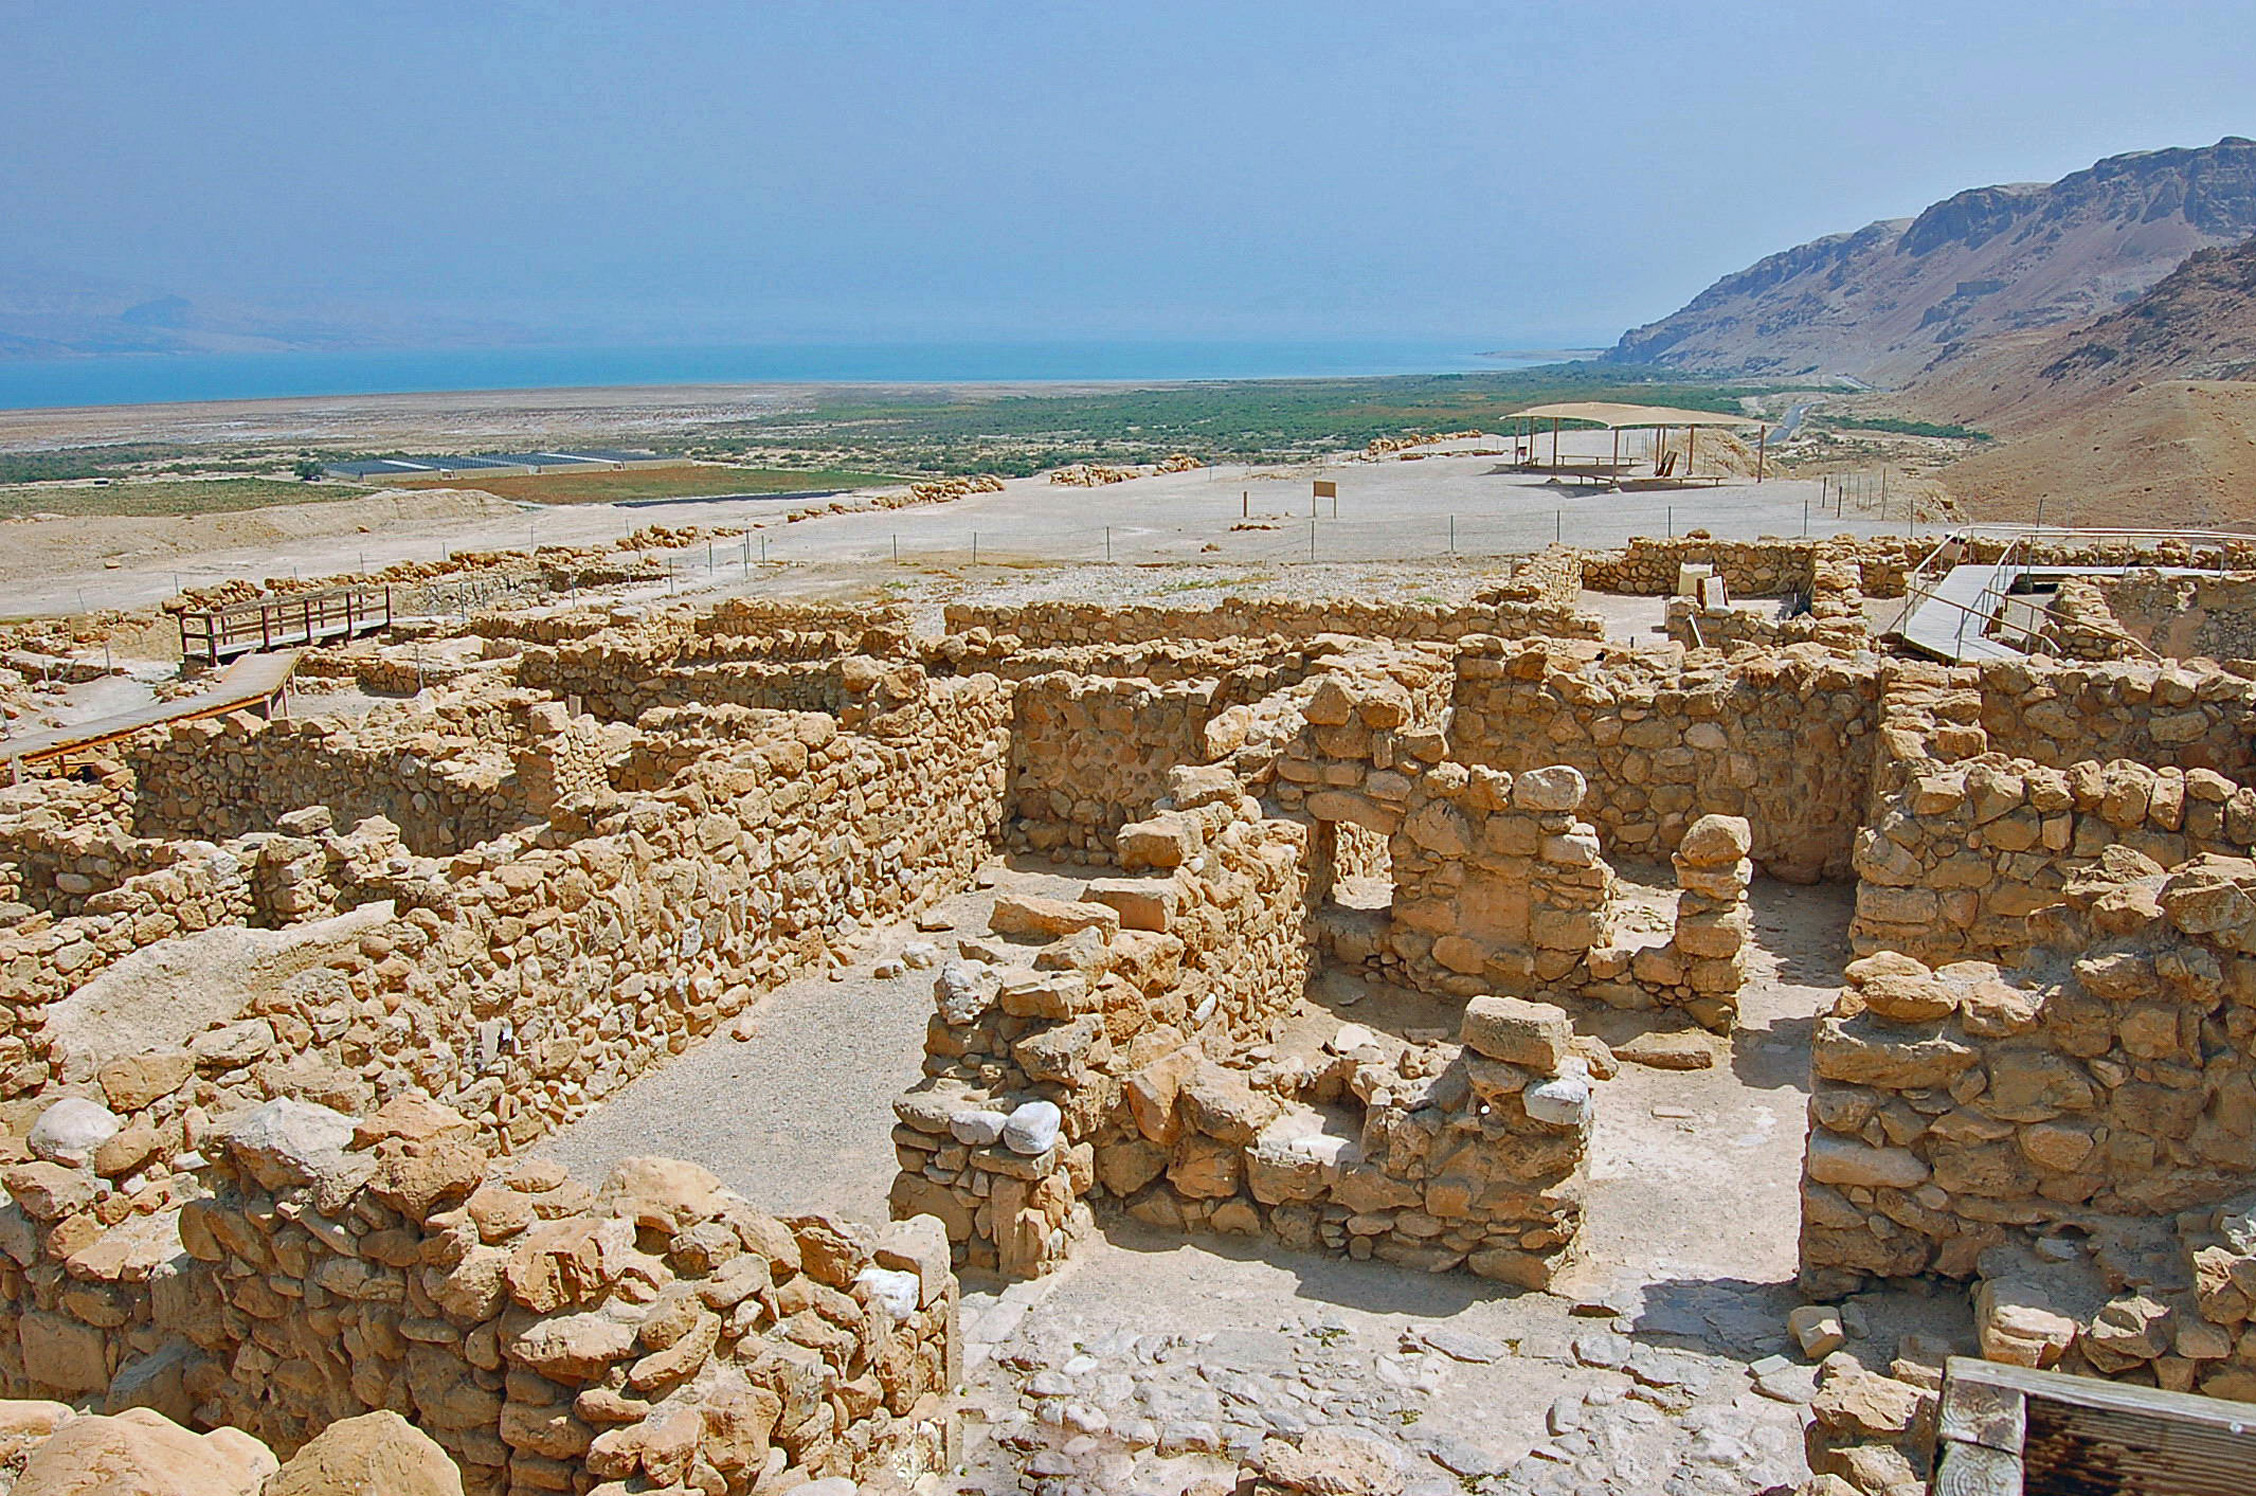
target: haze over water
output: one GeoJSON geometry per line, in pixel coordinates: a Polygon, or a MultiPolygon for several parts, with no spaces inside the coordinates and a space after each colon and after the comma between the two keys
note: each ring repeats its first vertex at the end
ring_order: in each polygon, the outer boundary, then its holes
{"type": "Polygon", "coordinates": [[[1476,342],[1387,341],[1261,342],[1127,341],[993,343],[791,344],[727,347],[540,347],[430,351],[387,350],[242,354],[162,354],[0,361],[0,408],[19,409],[306,396],[754,382],[954,383],[1332,377],[1462,372],[1527,366],[1540,358],[1490,356],[1481,350],[1515,346],[1509,338],[1476,342]]]}

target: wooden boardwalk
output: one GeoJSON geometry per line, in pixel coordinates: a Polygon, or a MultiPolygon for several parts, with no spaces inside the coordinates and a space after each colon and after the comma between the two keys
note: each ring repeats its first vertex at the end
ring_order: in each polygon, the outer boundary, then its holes
{"type": "Polygon", "coordinates": [[[393,619],[390,587],[371,585],[260,599],[179,616],[183,658],[215,664],[249,653],[348,639],[388,627],[393,619]]]}
{"type": "Polygon", "coordinates": [[[0,776],[18,782],[29,772],[62,772],[104,749],[150,727],[250,710],[271,718],[283,703],[302,650],[250,655],[225,669],[211,690],[192,697],[147,706],[69,726],[0,739],[0,776]]]}

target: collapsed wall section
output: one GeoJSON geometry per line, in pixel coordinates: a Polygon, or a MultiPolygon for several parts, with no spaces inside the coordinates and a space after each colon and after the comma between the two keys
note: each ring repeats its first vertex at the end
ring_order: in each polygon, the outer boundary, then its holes
{"type": "Polygon", "coordinates": [[[432,1103],[403,1098],[357,1121],[319,1105],[278,1099],[209,1127],[190,1141],[209,1158],[178,1174],[134,1161],[130,1132],[91,1142],[79,1116],[34,1134],[39,1157],[6,1170],[0,1245],[0,1382],[11,1395],[87,1400],[106,1408],[151,1407],[178,1422],[243,1427],[286,1455],[336,1420],[385,1407],[408,1415],[456,1460],[472,1496],[587,1488],[590,1478],[739,1495],[822,1477],[914,1476],[947,1468],[956,1456],[945,1396],[961,1375],[956,1288],[938,1222],[915,1219],[878,1230],[817,1215],[778,1221],[731,1194],[695,1164],[629,1158],[594,1192],[550,1162],[491,1160],[466,1119],[432,1103]]]}
{"type": "Polygon", "coordinates": [[[1098,880],[1077,904],[1001,899],[993,920],[1001,942],[965,942],[967,957],[940,972],[924,1082],[897,1103],[895,1211],[939,1215],[966,1262],[1017,1277],[1048,1271],[1090,1225],[1093,1200],[1170,1229],[1270,1235],[1286,1244],[1443,1270],[1456,1267],[1529,1287],[1545,1283],[1571,1253],[1579,1222],[1579,1178],[1589,1121],[1589,1093],[1563,1012],[1547,1005],[1484,998],[1467,1010],[1464,1046],[1340,1030],[1321,1054],[1280,1058],[1264,1048],[1301,996],[1310,965],[1310,830],[1306,823],[1267,818],[1221,769],[1182,769],[1173,778],[1169,807],[1121,836],[1124,865],[1145,875],[1098,880]]]}
{"type": "Polygon", "coordinates": [[[1996,1360],[2139,1378],[2239,1399],[2256,1392],[2256,1343],[2243,1336],[2256,1302],[2245,1290],[2256,1255],[2256,1197],[2248,1194],[2256,1144],[2256,863],[2201,857],[2168,872],[2127,848],[2112,848],[2071,880],[2039,923],[2045,946],[2026,970],[2008,977],[1986,962],[1930,966],[1888,951],[1854,962],[1843,997],[1816,1030],[1801,1252],[1805,1284],[1830,1296],[1869,1278],[1930,1273],[1983,1280],[1975,1301],[1984,1354],[1996,1360]]]}

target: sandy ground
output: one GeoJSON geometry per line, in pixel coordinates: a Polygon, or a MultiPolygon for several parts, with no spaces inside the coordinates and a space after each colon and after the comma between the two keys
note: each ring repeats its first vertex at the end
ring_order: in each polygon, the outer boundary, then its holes
{"type": "Polygon", "coordinates": [[[1974,519],[1985,520],[2092,526],[2247,529],[2256,524],[2256,383],[2173,380],[2112,392],[2042,428],[1956,462],[1942,472],[1944,481],[1974,519]]]}
{"type": "MultiPolygon", "coordinates": [[[[1755,955],[1740,1028],[1707,1071],[1660,1071],[1628,1063],[1599,1087],[1587,1191],[1586,1256],[1550,1293],[1516,1293],[1476,1279],[1285,1251],[1265,1241],[1175,1236],[1109,1217],[1062,1272],[1032,1283],[967,1282],[969,1463],[953,1490],[1011,1490],[1030,1477],[1060,1491],[1171,1493],[1226,1464],[1215,1452],[1318,1422],[1357,1426],[1397,1448],[1413,1492],[1736,1494],[1802,1478],[1801,1425],[1813,1377],[1788,1342],[1811,1026],[1840,985],[1850,892],[1761,883],[1755,888],[1755,955]]],[[[877,980],[870,966],[911,942],[982,931],[993,891],[972,891],[939,907],[951,929],[927,934],[902,924],[876,932],[843,980],[809,979],[777,991],[752,1010],[742,1039],[720,1034],[636,1081],[540,1147],[591,1180],[628,1154],[656,1151],[699,1160],[764,1207],[883,1218],[893,1165],[890,1100],[918,1078],[930,973],[877,980]]],[[[1964,1341],[1969,1329],[1960,1299],[1866,1294],[1851,1306],[1865,1331],[1849,1349],[1882,1368],[1911,1330],[1964,1341]]],[[[1415,995],[1371,992],[1338,1009],[1337,978],[1322,979],[1294,1027],[1441,1022],[1415,995]]],[[[1089,872],[1025,859],[997,871],[998,889],[1070,895],[1089,872]]],[[[1618,1042],[1666,1019],[1593,1007],[1576,1013],[1580,1031],[1618,1042]]]]}
{"type": "MultiPolygon", "coordinates": [[[[1123,568],[1200,563],[1249,575],[1343,563],[1416,562],[1441,574],[1499,556],[1531,553],[1559,538],[1593,548],[1700,527],[1720,536],[1893,533],[1903,521],[1817,516],[1817,483],[1790,479],[1647,494],[1598,494],[1499,469],[1498,459],[1443,451],[1419,461],[1351,461],[1289,468],[1221,466],[1085,490],[1027,478],[947,505],[783,521],[791,501],[688,502],[652,508],[522,506],[456,492],[398,495],[188,519],[26,521],[0,526],[0,619],[151,605],[185,585],[290,574],[319,575],[441,557],[449,550],[608,543],[647,525],[761,526],[751,542],[682,552],[676,588],[685,592],[768,592],[848,581],[913,588],[920,573],[989,576],[1047,563],[1111,563],[1104,586],[1117,590],[1123,568]],[[1339,483],[1338,509],[1327,499],[1312,522],[1311,480],[1320,475],[1339,483]]],[[[1416,597],[1434,588],[1405,575],[1396,596],[1416,597]]],[[[1601,453],[1600,433],[1579,444],[1601,453]]]]}
{"type": "MultiPolygon", "coordinates": [[[[378,450],[402,447],[449,451],[467,442],[492,441],[520,451],[527,442],[544,447],[575,443],[617,446],[623,438],[693,434],[704,428],[806,407],[817,396],[846,386],[763,382],[748,384],[634,386],[377,394],[0,411],[0,450],[23,450],[122,441],[239,445],[300,442],[378,450]]],[[[1117,387],[1144,388],[1148,382],[1129,384],[1039,382],[980,385],[851,385],[858,398],[890,399],[945,390],[1064,395],[1117,387]]]]}

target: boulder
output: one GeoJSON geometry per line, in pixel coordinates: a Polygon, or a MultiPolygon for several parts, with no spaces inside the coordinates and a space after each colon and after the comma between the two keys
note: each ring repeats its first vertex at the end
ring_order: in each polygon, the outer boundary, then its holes
{"type": "Polygon", "coordinates": [[[1751,829],[1745,817],[1711,814],[1700,817],[1688,828],[1675,854],[1694,867],[1727,866],[1748,855],[1751,848],[1751,829]]]}
{"type": "Polygon", "coordinates": [[[1565,766],[1552,766],[1525,771],[1514,777],[1512,791],[1512,804],[1515,809],[1538,813],[1569,813],[1580,807],[1587,792],[1587,782],[1579,770],[1565,766]]]}
{"type": "Polygon", "coordinates": [[[623,1159],[606,1179],[597,1196],[597,1204],[611,1214],[632,1219],[639,1225],[671,1233],[722,1214],[726,1206],[723,1183],[707,1169],[684,1161],[654,1156],[639,1156],[623,1159]]]}
{"type": "Polygon", "coordinates": [[[463,1496],[461,1474],[440,1444],[394,1412],[386,1410],[344,1419],[330,1425],[291,1457],[268,1485],[262,1496],[463,1496]]]}
{"type": "Polygon", "coordinates": [[[224,1120],[214,1128],[214,1142],[232,1154],[238,1164],[269,1191],[319,1182],[349,1168],[345,1153],[354,1136],[353,1120],[327,1107],[288,1098],[276,1098],[224,1120]]]}
{"type": "Polygon", "coordinates": [[[1001,1141],[1012,1153],[1038,1158],[1056,1144],[1062,1124],[1062,1113],[1055,1103],[1043,1099],[1022,1104],[1009,1115],[1002,1130],[1001,1141]]]}
{"type": "Polygon", "coordinates": [[[80,1097],[66,1097],[45,1108],[31,1129],[26,1144],[36,1158],[78,1169],[90,1163],[97,1148],[121,1130],[122,1120],[102,1105],[80,1097]]]}
{"type": "Polygon", "coordinates": [[[1716,1061],[1716,1040],[1703,1030],[1648,1031],[1610,1049],[1614,1058],[1657,1069],[1681,1071],[1712,1068],[1716,1061]]]}
{"type": "Polygon", "coordinates": [[[14,1486],[13,1496],[257,1496],[279,1463],[262,1442],[236,1429],[223,1428],[206,1435],[193,1434],[150,1409],[130,1409],[113,1417],[86,1416],[66,1422],[32,1452],[14,1486]]]}

